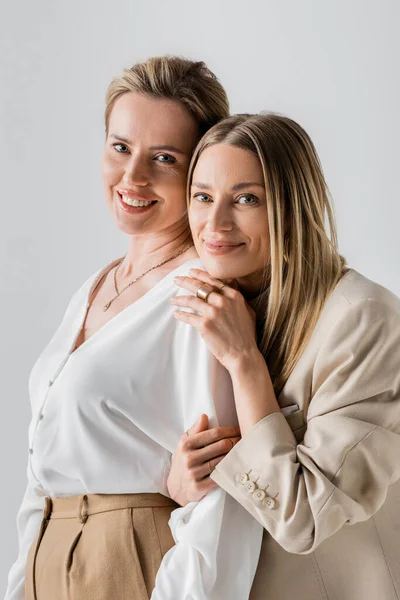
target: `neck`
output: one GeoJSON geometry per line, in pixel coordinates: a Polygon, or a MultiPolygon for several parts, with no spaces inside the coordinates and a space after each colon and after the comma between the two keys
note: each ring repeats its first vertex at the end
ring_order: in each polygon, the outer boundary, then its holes
{"type": "Polygon", "coordinates": [[[258,296],[261,292],[263,288],[263,280],[264,270],[252,274],[245,277],[240,277],[236,280],[239,287],[240,292],[242,293],[246,300],[251,300],[258,296]]]}
{"type": "Polygon", "coordinates": [[[189,246],[192,241],[190,230],[186,218],[163,231],[152,233],[145,233],[141,235],[131,235],[128,250],[120,269],[121,278],[134,277],[156,264],[171,257],[181,249],[189,246]]]}

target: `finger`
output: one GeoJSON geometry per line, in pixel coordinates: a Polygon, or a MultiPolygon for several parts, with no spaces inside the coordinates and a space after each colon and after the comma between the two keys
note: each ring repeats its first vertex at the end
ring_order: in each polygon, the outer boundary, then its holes
{"type": "Polygon", "coordinates": [[[190,435],[199,433],[208,430],[209,422],[208,415],[204,414],[201,414],[201,415],[197,422],[193,425],[187,431],[188,436],[190,437],[190,435]]]}
{"type": "MultiPolygon", "coordinates": [[[[210,308],[205,301],[192,295],[182,295],[180,296],[174,297],[169,300],[170,304],[194,310],[199,313],[206,316],[210,316],[210,308]]],[[[214,293],[211,293],[209,297],[214,296],[214,293]]]]}
{"type": "Polygon", "coordinates": [[[202,283],[207,283],[218,290],[218,293],[231,297],[233,288],[231,284],[235,285],[235,280],[222,280],[215,278],[211,277],[208,273],[202,270],[196,269],[190,269],[189,273],[193,279],[199,281],[201,286],[202,283]]]}
{"type": "Polygon", "coordinates": [[[232,449],[241,438],[239,436],[226,438],[199,449],[193,451],[193,458],[194,464],[200,464],[215,458],[221,455],[226,454],[232,450],[232,449]]]}
{"type": "Polygon", "coordinates": [[[194,449],[200,449],[225,438],[234,438],[240,435],[240,431],[239,427],[232,426],[230,427],[219,427],[213,428],[195,435],[191,436],[191,447],[194,449]]]}
{"type": "Polygon", "coordinates": [[[202,316],[197,315],[183,311],[173,311],[173,317],[180,321],[193,326],[199,331],[202,329],[203,320],[202,316]]]}
{"type": "MultiPolygon", "coordinates": [[[[225,295],[228,297],[233,297],[237,292],[225,285],[221,280],[213,279],[214,283],[209,285],[216,291],[211,291],[208,296],[206,301],[202,300],[200,301],[206,303],[213,304],[216,306],[220,306],[218,300],[225,295]],[[230,290],[225,294],[225,290],[230,290]]],[[[190,291],[197,299],[197,294],[200,288],[206,283],[208,284],[208,281],[204,281],[195,278],[182,276],[178,276],[174,278],[174,283],[179,287],[190,291]]],[[[178,296],[181,297],[190,298],[190,296],[178,296]]],[[[200,273],[204,273],[201,270],[200,273]]],[[[211,280],[209,276],[206,276],[211,280]]]]}
{"type": "Polygon", "coordinates": [[[176,276],[174,279],[174,284],[191,292],[195,295],[200,287],[202,286],[204,282],[200,280],[191,277],[183,276],[176,276]]]}
{"type": "Polygon", "coordinates": [[[206,462],[202,465],[196,468],[196,477],[201,477],[210,479],[210,475],[214,470],[217,465],[225,458],[226,454],[225,454],[206,462]]]}

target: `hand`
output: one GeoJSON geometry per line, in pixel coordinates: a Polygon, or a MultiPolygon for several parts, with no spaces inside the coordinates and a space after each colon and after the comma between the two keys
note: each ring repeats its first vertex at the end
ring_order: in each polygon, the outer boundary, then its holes
{"type": "Polygon", "coordinates": [[[192,292],[195,295],[183,295],[171,299],[170,303],[177,306],[193,309],[197,314],[177,310],[173,313],[175,318],[196,328],[216,358],[228,371],[234,366],[237,359],[247,354],[251,355],[258,352],[256,340],[256,319],[254,311],[249,307],[241,293],[217,279],[210,277],[206,272],[196,269],[191,269],[190,273],[191,277],[176,277],[174,281],[176,285],[192,292]],[[206,301],[196,297],[197,291],[205,282],[217,290],[210,293],[206,301]]]}
{"type": "Polygon", "coordinates": [[[182,435],[177,448],[173,454],[171,468],[167,482],[168,491],[172,499],[182,506],[194,501],[198,501],[217,485],[209,476],[211,472],[240,439],[238,427],[219,427],[208,430],[208,417],[204,413],[195,425],[182,435]]]}

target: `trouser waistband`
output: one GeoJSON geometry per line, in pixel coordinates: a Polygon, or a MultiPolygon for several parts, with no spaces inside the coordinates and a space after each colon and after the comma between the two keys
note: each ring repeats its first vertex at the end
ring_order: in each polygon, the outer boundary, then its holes
{"type": "Polygon", "coordinates": [[[151,508],[168,506],[179,507],[172,499],[157,493],[138,493],[136,494],[88,494],[78,495],[60,498],[49,497],[45,497],[44,519],[65,519],[77,517],[83,524],[86,521],[88,516],[109,511],[133,508],[151,508]]]}

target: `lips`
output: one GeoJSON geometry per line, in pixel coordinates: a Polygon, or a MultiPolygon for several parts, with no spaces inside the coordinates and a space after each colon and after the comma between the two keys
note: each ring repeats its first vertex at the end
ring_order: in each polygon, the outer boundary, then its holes
{"type": "Polygon", "coordinates": [[[235,242],[227,240],[217,240],[205,239],[203,240],[205,244],[205,245],[211,248],[231,248],[241,246],[244,244],[240,242],[235,242]]]}
{"type": "Polygon", "coordinates": [[[131,190],[125,189],[121,189],[117,190],[117,192],[124,203],[130,206],[147,206],[158,201],[154,199],[155,198],[138,194],[131,190]]]}
{"type": "Polygon", "coordinates": [[[137,199],[141,201],[155,201],[154,197],[153,197],[149,195],[143,195],[138,193],[133,190],[132,190],[125,188],[119,188],[121,189],[117,189],[117,191],[121,196],[125,196],[137,199]]]}
{"type": "Polygon", "coordinates": [[[238,243],[226,240],[216,240],[204,239],[203,242],[206,250],[209,254],[218,255],[222,255],[237,251],[246,245],[243,243],[238,243]]]}
{"type": "Polygon", "coordinates": [[[129,193],[125,190],[117,190],[117,196],[119,205],[121,209],[125,212],[133,215],[136,214],[141,214],[152,210],[154,206],[159,202],[150,198],[148,198],[134,194],[129,191],[129,193]]]}

